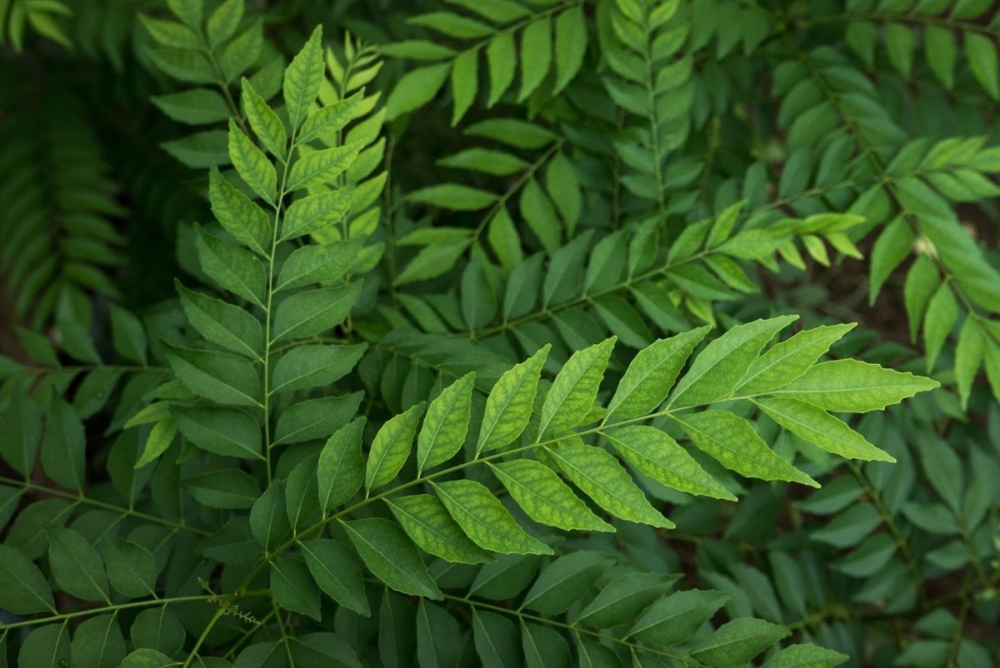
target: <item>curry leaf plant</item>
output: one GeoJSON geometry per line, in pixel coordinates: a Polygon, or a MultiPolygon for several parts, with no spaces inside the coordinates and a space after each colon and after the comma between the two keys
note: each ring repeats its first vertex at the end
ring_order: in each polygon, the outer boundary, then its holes
{"type": "Polygon", "coordinates": [[[0,1],[0,120],[0,280],[0,667],[469,668],[819,668],[875,666],[985,668],[1000,661],[995,635],[1000,547],[1000,359],[995,238],[979,221],[994,220],[1000,158],[991,124],[998,87],[998,19],[981,1],[761,3],[750,0],[446,0],[252,3],[236,0],[106,1],[0,1]]]}

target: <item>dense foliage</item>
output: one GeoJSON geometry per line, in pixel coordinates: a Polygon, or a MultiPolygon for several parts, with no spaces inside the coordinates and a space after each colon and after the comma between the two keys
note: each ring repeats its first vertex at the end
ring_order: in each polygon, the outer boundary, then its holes
{"type": "Polygon", "coordinates": [[[0,0],[0,666],[514,668],[654,666],[804,668],[875,666],[986,668],[1000,664],[1000,259],[997,246],[1000,145],[993,123],[1000,94],[1000,13],[989,0],[282,0],[0,0]]]}

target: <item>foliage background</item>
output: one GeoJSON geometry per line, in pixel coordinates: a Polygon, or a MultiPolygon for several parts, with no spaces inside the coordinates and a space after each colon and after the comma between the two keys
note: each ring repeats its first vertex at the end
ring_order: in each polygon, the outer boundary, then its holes
{"type": "MultiPolygon", "coordinates": [[[[191,0],[0,0],[0,380],[3,548],[23,555],[56,593],[56,612],[6,606],[0,660],[15,665],[114,665],[143,647],[170,659],[133,655],[134,665],[330,665],[540,665],[520,643],[533,640],[548,663],[706,665],[992,666],[1000,663],[996,593],[1000,534],[1000,277],[997,273],[997,137],[993,121],[1000,92],[1000,12],[984,0],[871,0],[789,2],[604,0],[206,2],[203,15],[231,17],[205,42],[214,64],[202,73],[188,32],[169,27],[202,3],[191,0]],[[319,24],[323,29],[323,108],[364,90],[345,127],[312,143],[317,150],[357,143],[358,162],[308,190],[355,189],[350,210],[304,248],[355,241],[357,299],[344,321],[301,338],[307,344],[368,345],[342,374],[263,409],[276,418],[310,399],[343,400],[322,431],[275,456],[273,477],[291,490],[293,471],[357,413],[367,419],[366,445],[394,415],[406,415],[473,371],[471,448],[489,392],[505,370],[549,345],[531,439],[547,388],[575,354],[617,336],[597,405],[606,408],[632,359],[657,340],[712,326],[706,342],[762,318],[798,315],[790,332],[855,322],[829,354],[932,377],[941,386],[890,408],[845,417],[850,426],[897,462],[843,460],[748,403],[720,407],[749,421],[778,456],[823,485],[815,490],[769,472],[759,478],[703,455],[665,418],[650,423],[681,441],[726,501],[631,467],[645,495],[677,526],[668,530],[613,519],[610,507],[590,505],[618,534],[551,531],[508,508],[560,556],[507,555],[478,570],[423,557],[448,600],[434,603],[366,566],[368,601],[353,608],[333,594],[310,581],[305,601],[278,595],[265,576],[253,582],[260,599],[231,596],[256,566],[195,545],[250,512],[180,483],[203,471],[246,470],[271,500],[272,466],[221,456],[175,425],[169,406],[202,394],[175,381],[170,345],[222,350],[183,307],[174,282],[246,307],[247,301],[204,267],[196,224],[226,223],[209,196],[210,167],[237,183],[231,164],[229,117],[268,147],[247,109],[242,76],[287,120],[280,75],[319,24]],[[596,594],[624,572],[651,591],[708,590],[683,638],[628,631],[646,609],[640,604],[602,635],[577,621],[596,594]],[[193,600],[149,607],[111,575],[126,553],[143,564],[153,558],[152,595],[193,600]],[[719,626],[749,618],[731,655],[702,654],[719,626]],[[531,602],[538,571],[567,579],[567,602],[531,602]],[[65,570],[55,545],[79,539],[94,547],[95,563],[65,570]],[[112,578],[103,596],[73,582],[95,570],[112,578]],[[840,653],[796,659],[794,643],[812,643],[840,653]],[[158,610],[160,634],[143,635],[158,610]],[[443,643],[430,631],[455,629],[443,643]]],[[[24,578],[7,550],[0,566],[3,587],[24,578]]],[[[353,542],[335,530],[336,555],[354,564],[353,542]]],[[[255,556],[272,547],[247,530],[255,556]]],[[[265,418],[262,438],[280,440],[265,418]]],[[[399,480],[418,478],[411,460],[399,480]]]]}

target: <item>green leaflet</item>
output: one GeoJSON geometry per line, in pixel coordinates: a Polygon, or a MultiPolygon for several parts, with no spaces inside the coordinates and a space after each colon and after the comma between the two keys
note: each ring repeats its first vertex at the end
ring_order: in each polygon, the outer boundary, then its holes
{"type": "Polygon", "coordinates": [[[520,665],[520,644],[518,640],[517,628],[508,617],[492,612],[482,612],[474,610],[472,622],[473,634],[476,652],[482,662],[483,668],[511,668],[520,665]]]}
{"type": "Polygon", "coordinates": [[[804,401],[829,411],[860,413],[879,410],[922,392],[932,390],[940,385],[937,381],[907,373],[900,372],[856,360],[847,359],[821,363],[814,366],[802,377],[781,389],[777,394],[804,401]]]}
{"type": "Polygon", "coordinates": [[[763,347],[781,330],[797,319],[797,316],[784,316],[755,322],[734,327],[708,345],[697,357],[689,370],[678,383],[668,405],[680,407],[706,404],[728,397],[748,371],[763,347]]]}
{"type": "Polygon", "coordinates": [[[359,490],[364,482],[364,463],[361,452],[361,442],[366,418],[357,418],[334,433],[327,441],[320,454],[317,468],[319,503],[324,514],[346,502],[359,490]]]}
{"type": "Polygon", "coordinates": [[[613,397],[608,405],[607,417],[628,418],[646,415],[653,411],[664,401],[686,360],[708,331],[709,327],[702,327],[665,339],[659,339],[649,346],[639,351],[624,374],[613,397]]]}
{"type": "Polygon", "coordinates": [[[110,666],[117,666],[125,658],[126,648],[125,642],[116,616],[112,614],[94,616],[80,623],[74,631],[71,646],[71,652],[77,665],[110,666]]]}
{"type": "Polygon", "coordinates": [[[257,370],[243,358],[224,353],[196,350],[165,344],[167,358],[178,379],[192,392],[201,397],[223,404],[242,406],[255,406],[259,405],[260,386],[257,370]]]}
{"type": "Polygon", "coordinates": [[[606,568],[608,556],[600,553],[587,551],[577,551],[557,558],[543,570],[525,596],[521,607],[551,616],[562,614],[572,605],[586,595],[595,581],[606,568]]]}
{"type": "Polygon", "coordinates": [[[631,426],[602,432],[618,453],[642,473],[669,487],[692,494],[735,501],[736,497],[704,470],[690,454],[665,433],[655,428],[646,426],[631,426]]]}
{"type": "Polygon", "coordinates": [[[185,486],[197,501],[210,507],[235,510],[252,508],[255,503],[261,495],[260,486],[252,476],[239,469],[220,469],[220,470],[203,473],[187,478],[183,481],[185,486]]]}
{"type": "Polygon", "coordinates": [[[814,487],[820,487],[817,482],[791,465],[771,450],[757,434],[750,423],[734,414],[719,410],[709,410],[704,412],[670,416],[678,422],[697,447],[711,456],[727,468],[745,476],[767,480],[781,480],[799,483],[814,487]]]}
{"type": "Polygon", "coordinates": [[[102,551],[110,586],[126,597],[137,598],[155,595],[156,565],[152,554],[144,547],[115,536],[102,551]]]}
{"type": "Polygon", "coordinates": [[[265,258],[271,254],[271,226],[266,213],[222,176],[216,167],[210,171],[209,188],[209,196],[213,214],[225,230],[231,234],[237,241],[265,258]]]}
{"type": "Polygon", "coordinates": [[[477,454],[505,446],[518,438],[527,426],[532,411],[540,373],[550,349],[550,345],[545,345],[526,361],[511,368],[502,375],[493,388],[488,398],[477,445],[477,454]]]}
{"type": "Polygon", "coordinates": [[[662,528],[673,528],[674,524],[651,506],[645,496],[614,457],[600,448],[582,445],[573,445],[553,449],[550,453],[563,473],[601,508],[622,519],[662,528]]]}
{"type": "Polygon", "coordinates": [[[805,374],[820,357],[827,352],[830,346],[854,328],[854,324],[819,327],[802,331],[769,349],[754,362],[735,390],[736,394],[749,395],[765,393],[785,386],[805,374]]]}
{"type": "Polygon", "coordinates": [[[51,590],[42,572],[21,551],[5,545],[0,545],[0,607],[16,614],[30,614],[56,610],[51,590]]]}
{"type": "Polygon", "coordinates": [[[345,346],[335,345],[320,345],[298,346],[283,354],[275,365],[270,388],[270,393],[288,392],[331,384],[351,371],[364,353],[367,344],[345,346]]]}
{"type": "Polygon", "coordinates": [[[70,629],[67,623],[53,623],[33,629],[23,643],[17,657],[17,665],[27,668],[54,668],[61,665],[70,665],[71,656],[70,645],[70,629]]]}
{"type": "Polygon", "coordinates": [[[347,317],[356,300],[361,287],[359,282],[342,288],[323,288],[298,292],[286,298],[278,304],[272,327],[272,342],[313,336],[338,325],[347,317]]]}
{"type": "Polygon", "coordinates": [[[104,563],[99,554],[83,536],[71,529],[55,526],[49,526],[44,529],[49,539],[49,559],[56,582],[63,591],[83,600],[111,603],[104,563]]]}
{"type": "Polygon", "coordinates": [[[342,523],[347,534],[362,560],[375,576],[391,588],[402,593],[438,600],[443,597],[436,585],[427,572],[415,548],[400,528],[393,523],[382,519],[363,519],[342,523]]]}
{"type": "Polygon", "coordinates": [[[267,280],[264,266],[250,253],[238,247],[228,243],[209,233],[199,226],[196,230],[195,244],[202,270],[222,287],[259,306],[264,307],[267,280]]]}
{"type": "Polygon", "coordinates": [[[506,554],[552,554],[552,549],[527,534],[517,523],[496,497],[484,486],[472,480],[456,480],[431,484],[452,517],[471,540],[488,551],[506,554]]]}
{"type": "Polygon", "coordinates": [[[241,308],[188,289],[178,282],[175,283],[184,312],[190,324],[206,339],[236,353],[255,359],[262,353],[264,341],[263,330],[258,320],[241,308]]]}
{"type": "Polygon", "coordinates": [[[171,416],[184,437],[199,448],[224,456],[262,459],[262,452],[260,426],[255,418],[242,410],[226,408],[193,407],[173,406],[171,410],[171,416]]]}
{"type": "Polygon", "coordinates": [[[334,540],[324,539],[314,539],[299,544],[309,570],[319,587],[337,603],[366,617],[371,615],[359,564],[348,548],[334,540]]]}
{"type": "Polygon", "coordinates": [[[266,489],[254,503],[250,511],[249,520],[252,533],[262,547],[269,553],[282,544],[292,535],[292,529],[289,522],[286,504],[285,485],[284,481],[276,480],[266,489]]]}
{"type": "Polygon", "coordinates": [[[680,577],[645,573],[626,573],[607,584],[598,594],[579,614],[576,621],[597,628],[608,628],[632,621],[653,602],[660,598],[680,577]]]}
{"type": "Polygon", "coordinates": [[[54,481],[67,488],[82,490],[85,482],[86,464],[85,460],[86,438],[82,421],[72,406],[61,399],[57,398],[51,408],[41,448],[41,460],[46,475],[54,481]]]}
{"type": "Polygon", "coordinates": [[[460,450],[465,440],[471,416],[472,395],[475,381],[475,374],[470,372],[443,390],[430,404],[417,440],[417,470],[419,476],[424,469],[429,469],[450,459],[460,450]]]}
{"type": "Polygon", "coordinates": [[[489,561],[493,558],[469,539],[458,524],[454,521],[441,501],[436,497],[424,494],[420,494],[385,500],[392,512],[411,539],[424,551],[453,563],[477,564],[489,561]]]}
{"type": "Polygon", "coordinates": [[[690,637],[720,608],[728,601],[729,594],[716,591],[687,590],[678,592],[656,602],[636,621],[628,632],[628,636],[663,647],[669,647],[684,641],[690,637]]]}
{"type": "Polygon", "coordinates": [[[793,433],[825,450],[849,459],[895,462],[894,458],[870,443],[860,434],[853,430],[845,423],[818,407],[800,400],[782,397],[758,399],[754,401],[767,415],[780,425],[793,433]]]}
{"type": "Polygon", "coordinates": [[[580,498],[550,468],[535,460],[522,459],[490,465],[492,470],[513,498],[529,517],[540,523],[566,530],[584,530],[613,532],[614,528],[594,514],[580,498]]]}
{"type": "Polygon", "coordinates": [[[522,621],[521,630],[521,642],[527,668],[570,668],[571,664],[570,650],[568,644],[561,634],[550,626],[522,621]]]}
{"type": "Polygon", "coordinates": [[[457,665],[463,645],[461,641],[461,629],[457,620],[442,607],[421,599],[418,605],[416,618],[417,662],[419,666],[442,666],[457,665]]]}
{"type": "Polygon", "coordinates": [[[362,399],[362,393],[358,392],[340,397],[325,397],[299,402],[283,411],[278,419],[273,444],[296,443],[326,437],[347,423],[356,413],[362,399]]]}
{"type": "Polygon", "coordinates": [[[599,344],[574,353],[560,371],[545,397],[540,416],[539,437],[543,437],[552,432],[561,432],[576,426],[584,419],[592,407],[595,399],[617,337],[612,337],[599,344]]]}
{"type": "Polygon", "coordinates": [[[376,435],[369,451],[365,475],[365,489],[368,493],[392,481],[400,471],[410,454],[419,421],[425,404],[421,402],[412,406],[408,410],[386,422],[376,435]]]}
{"type": "Polygon", "coordinates": [[[321,610],[320,593],[305,563],[301,559],[284,557],[271,564],[270,571],[270,589],[277,603],[284,609],[306,615],[318,621],[321,617],[321,610]]]}
{"type": "Polygon", "coordinates": [[[26,393],[17,393],[11,400],[0,421],[0,433],[4,433],[4,438],[0,439],[0,454],[7,463],[24,476],[28,476],[33,467],[42,432],[42,417],[37,401],[26,393]]]}
{"type": "Polygon", "coordinates": [[[691,656],[711,666],[719,668],[736,668],[742,666],[779,640],[788,636],[792,633],[782,626],[754,618],[741,618],[733,620],[722,626],[709,637],[697,645],[691,653],[691,656]]]}

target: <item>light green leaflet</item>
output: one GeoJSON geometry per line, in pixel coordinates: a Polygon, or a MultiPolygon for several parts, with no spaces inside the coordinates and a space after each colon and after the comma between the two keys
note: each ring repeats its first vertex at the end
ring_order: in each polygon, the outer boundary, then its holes
{"type": "Polygon", "coordinates": [[[276,282],[275,292],[316,283],[331,285],[338,281],[350,268],[356,257],[361,245],[359,241],[349,241],[318,245],[304,246],[296,250],[285,260],[276,282]]]}
{"type": "Polygon", "coordinates": [[[322,26],[317,26],[303,48],[292,60],[285,72],[283,80],[283,94],[293,132],[297,130],[308,113],[310,106],[319,94],[324,72],[322,57],[322,26]]]}
{"type": "Polygon", "coordinates": [[[653,427],[636,425],[602,432],[618,453],[642,473],[669,487],[692,494],[734,501],[736,497],[704,470],[690,454],[667,434],[653,427]]]}
{"type": "Polygon", "coordinates": [[[365,488],[368,493],[392,481],[403,466],[411,451],[414,437],[425,403],[421,402],[412,406],[405,412],[392,418],[384,424],[375,437],[369,452],[365,476],[365,488]]]}
{"type": "Polygon", "coordinates": [[[283,161],[285,159],[287,138],[284,124],[279,117],[258,94],[249,80],[244,77],[241,81],[242,93],[242,98],[247,117],[251,127],[258,138],[273,155],[283,161]]]}
{"type": "Polygon", "coordinates": [[[443,390],[429,405],[426,416],[417,440],[417,464],[418,476],[425,470],[447,461],[459,451],[466,438],[471,414],[472,394],[474,386],[475,374],[470,372],[443,390]]]}
{"type": "Polygon", "coordinates": [[[488,551],[505,554],[551,554],[552,550],[548,546],[527,534],[517,523],[492,492],[481,484],[471,480],[457,480],[431,484],[452,517],[472,541],[488,551]]]}
{"type": "Polygon", "coordinates": [[[480,548],[468,538],[438,498],[424,494],[420,494],[385,500],[406,532],[420,548],[429,553],[453,563],[477,564],[492,560],[491,555],[480,548]]]}
{"type": "Polygon", "coordinates": [[[785,386],[805,374],[818,359],[828,351],[829,347],[854,328],[855,324],[826,326],[805,330],[774,346],[755,360],[735,391],[739,395],[751,395],[764,393],[785,386]]]}
{"type": "Polygon", "coordinates": [[[851,412],[860,413],[883,409],[888,405],[897,403],[916,394],[937,388],[939,383],[931,379],[889,369],[852,359],[846,359],[817,364],[799,379],[781,389],[777,394],[801,400],[832,412],[851,412]]]}
{"type": "Polygon", "coordinates": [[[348,536],[364,562],[374,575],[391,588],[406,594],[441,600],[443,596],[421,560],[419,554],[402,529],[388,520],[373,518],[342,523],[348,536]]]}
{"type": "Polygon", "coordinates": [[[513,367],[503,374],[494,386],[488,398],[477,444],[477,454],[505,446],[518,438],[527,426],[531,416],[540,373],[551,346],[547,344],[527,360],[513,367]]]}
{"type": "Polygon", "coordinates": [[[782,329],[797,319],[797,316],[783,316],[770,319],[756,321],[734,327],[712,342],[698,355],[688,372],[680,380],[667,406],[681,407],[707,404],[728,397],[746,373],[765,345],[782,329]]]}
{"type": "Polygon", "coordinates": [[[540,416],[539,439],[550,433],[564,431],[577,425],[585,418],[593,405],[609,359],[618,337],[614,336],[602,342],[574,353],[560,371],[545,397],[540,416]]]}
{"type": "Polygon", "coordinates": [[[672,419],[678,422],[697,447],[711,456],[727,468],[744,476],[766,480],[779,480],[797,482],[814,487],[820,487],[817,482],[791,465],[771,450],[755,431],[749,422],[730,412],[718,410],[711,410],[692,414],[672,415],[672,419]]]}
{"type": "Polygon", "coordinates": [[[307,152],[302,149],[302,156],[293,164],[288,177],[287,191],[291,192],[329,181],[333,180],[345,171],[356,160],[361,147],[358,142],[346,146],[307,152]]]}
{"type": "Polygon", "coordinates": [[[270,222],[265,212],[221,175],[217,168],[210,170],[209,194],[212,211],[219,223],[238,241],[265,258],[270,254],[271,232],[270,222]]]}
{"type": "Polygon", "coordinates": [[[607,418],[632,418],[646,415],[655,410],[665,399],[684,364],[694,349],[703,339],[710,328],[705,326],[665,339],[660,339],[638,352],[623,376],[613,397],[608,406],[607,418]]]}
{"type": "Polygon", "coordinates": [[[572,445],[553,449],[550,453],[563,473],[601,508],[620,518],[630,521],[668,529],[676,526],[652,507],[641,490],[634,483],[631,477],[613,456],[601,448],[584,445],[572,445]]]}
{"type": "Polygon", "coordinates": [[[530,518],[542,524],[566,530],[583,530],[613,532],[615,528],[595,515],[579,497],[548,467],[536,460],[518,459],[489,466],[493,471],[512,497],[530,518]]]}
{"type": "Polygon", "coordinates": [[[233,164],[242,180],[258,195],[265,201],[273,204],[276,196],[277,176],[275,168],[260,149],[255,145],[238,126],[232,118],[229,123],[229,154],[233,164]]]}
{"type": "Polygon", "coordinates": [[[340,221],[349,209],[354,189],[351,185],[342,188],[305,197],[297,200],[289,206],[282,218],[281,227],[281,241],[291,240],[315,232],[340,221]]]}
{"type": "Polygon", "coordinates": [[[765,413],[781,426],[807,441],[816,445],[825,450],[849,459],[859,459],[869,461],[896,462],[894,458],[870,443],[860,434],[853,430],[845,423],[818,407],[800,400],[780,396],[771,398],[763,398],[754,401],[765,413]]]}
{"type": "Polygon", "coordinates": [[[765,663],[762,668],[835,668],[848,661],[850,657],[835,651],[808,644],[790,645],[776,654],[765,663]]]}
{"type": "Polygon", "coordinates": [[[329,438],[319,456],[317,473],[319,502],[321,510],[326,513],[347,501],[360,489],[364,481],[364,463],[361,452],[361,441],[366,419],[361,416],[338,430],[329,438]]]}

